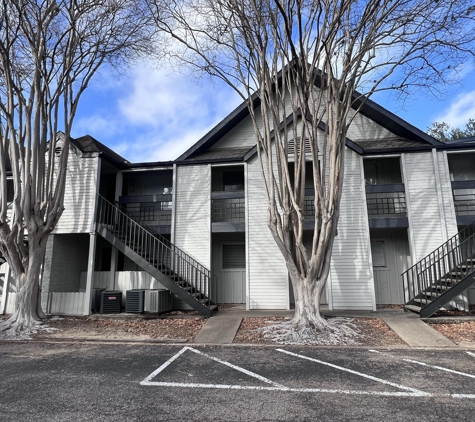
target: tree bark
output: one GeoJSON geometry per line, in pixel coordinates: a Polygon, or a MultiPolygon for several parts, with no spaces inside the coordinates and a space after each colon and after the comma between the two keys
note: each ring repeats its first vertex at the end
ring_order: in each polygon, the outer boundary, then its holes
{"type": "Polygon", "coordinates": [[[10,318],[0,324],[0,333],[4,333],[5,337],[20,337],[36,331],[36,329],[46,317],[42,310],[38,299],[40,290],[39,284],[39,280],[46,249],[46,238],[38,240],[30,237],[29,242],[30,255],[26,272],[13,275],[16,281],[17,291],[15,306],[15,310],[10,318]]]}
{"type": "Polygon", "coordinates": [[[297,278],[291,276],[292,285],[294,290],[295,304],[295,310],[293,318],[291,321],[292,326],[299,331],[310,327],[319,330],[325,329],[328,325],[325,319],[320,312],[320,302],[322,293],[328,277],[323,278],[316,281],[305,278],[297,278]]]}

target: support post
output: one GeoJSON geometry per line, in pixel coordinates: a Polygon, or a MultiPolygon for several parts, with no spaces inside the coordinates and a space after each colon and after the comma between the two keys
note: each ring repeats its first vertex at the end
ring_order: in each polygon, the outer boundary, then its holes
{"type": "MultiPolygon", "coordinates": [[[[114,246],[112,246],[110,272],[108,285],[112,287],[110,288],[114,291],[116,287],[115,284],[119,250],[114,246]]],[[[119,171],[116,175],[115,198],[116,204],[119,200],[120,195],[121,197],[123,186],[123,173],[119,171]]]]}
{"type": "Polygon", "coordinates": [[[88,264],[87,276],[86,281],[86,292],[84,304],[83,315],[91,315],[92,293],[93,283],[95,262],[96,242],[96,233],[92,232],[90,235],[89,249],[88,264]]]}

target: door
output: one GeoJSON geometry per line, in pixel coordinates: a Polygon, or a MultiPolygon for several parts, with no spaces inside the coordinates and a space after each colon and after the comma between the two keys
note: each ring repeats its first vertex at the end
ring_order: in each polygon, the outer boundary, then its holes
{"type": "Polygon", "coordinates": [[[376,298],[376,304],[403,304],[404,300],[402,279],[401,274],[409,268],[410,256],[407,235],[404,230],[383,230],[376,236],[372,232],[371,247],[376,298]]]}
{"type": "Polygon", "coordinates": [[[217,294],[219,303],[226,304],[224,303],[242,304],[246,302],[246,266],[245,243],[223,243],[221,249],[221,267],[220,276],[218,282],[218,290],[217,294]]]}

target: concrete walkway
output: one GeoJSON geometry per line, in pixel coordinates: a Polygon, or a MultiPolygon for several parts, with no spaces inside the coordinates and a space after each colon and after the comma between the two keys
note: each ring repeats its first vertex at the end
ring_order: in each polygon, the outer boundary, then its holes
{"type": "MultiPolygon", "coordinates": [[[[389,309],[379,310],[375,312],[367,311],[331,311],[323,308],[322,313],[328,316],[353,317],[379,317],[410,347],[433,348],[454,348],[458,346],[423,322],[418,315],[398,309],[389,309]]],[[[292,316],[294,311],[245,311],[244,307],[237,307],[220,310],[212,317],[198,334],[195,339],[195,343],[204,344],[228,344],[232,343],[235,336],[244,317],[261,317],[284,316],[292,316]]]]}

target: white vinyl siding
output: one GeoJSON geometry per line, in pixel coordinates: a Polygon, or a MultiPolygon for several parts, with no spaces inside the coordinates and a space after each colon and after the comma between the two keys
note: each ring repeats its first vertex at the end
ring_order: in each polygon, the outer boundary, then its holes
{"type": "Polygon", "coordinates": [[[181,166],[177,168],[176,206],[175,227],[175,245],[179,248],[183,250],[209,269],[211,264],[210,251],[210,227],[211,203],[210,199],[211,167],[207,165],[201,166],[181,166]]]}
{"type": "Polygon", "coordinates": [[[233,128],[233,130],[227,133],[215,144],[209,150],[217,149],[228,148],[238,148],[247,147],[251,148],[256,145],[256,139],[252,122],[251,117],[247,116],[239,123],[233,128]]]}
{"type": "Polygon", "coordinates": [[[64,204],[64,211],[58,223],[54,232],[55,234],[68,233],[90,233],[92,216],[94,211],[94,204],[96,192],[96,181],[99,157],[85,158],[78,157],[71,149],[69,153],[66,181],[64,204]]]}
{"type": "Polygon", "coordinates": [[[441,221],[435,177],[432,153],[403,154],[405,174],[404,175],[406,195],[406,200],[409,204],[411,230],[413,238],[412,241],[412,253],[417,262],[442,244],[444,240],[442,233],[441,221]]]}
{"type": "MultiPolygon", "coordinates": [[[[347,136],[350,139],[354,141],[378,140],[381,139],[394,138],[398,136],[387,129],[381,126],[377,123],[362,114],[358,114],[354,119],[351,124],[348,131],[347,136]]],[[[354,115],[355,111],[350,109],[350,116],[354,115]]]]}
{"type": "Polygon", "coordinates": [[[369,237],[367,217],[364,206],[365,196],[361,170],[362,160],[360,156],[346,147],[345,168],[340,217],[338,225],[338,234],[335,238],[332,256],[331,276],[332,286],[331,291],[333,309],[373,310],[373,279],[370,264],[369,237]]]}
{"type": "Polygon", "coordinates": [[[262,179],[259,161],[256,156],[249,162],[248,169],[248,225],[248,259],[250,284],[249,303],[250,309],[288,309],[288,274],[284,259],[273,238],[267,224],[267,201],[262,179]]]}
{"type": "Polygon", "coordinates": [[[440,177],[441,193],[446,227],[447,231],[447,239],[449,239],[458,232],[457,222],[453,202],[453,196],[450,175],[448,170],[447,157],[443,151],[437,152],[439,173],[440,177]]]}

